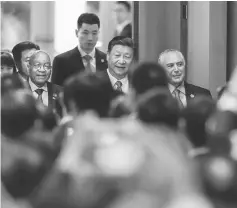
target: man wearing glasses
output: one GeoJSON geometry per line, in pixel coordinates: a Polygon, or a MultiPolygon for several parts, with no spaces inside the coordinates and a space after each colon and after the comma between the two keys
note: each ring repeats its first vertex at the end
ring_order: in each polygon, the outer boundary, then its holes
{"type": "Polygon", "coordinates": [[[45,106],[55,111],[56,106],[56,101],[57,101],[59,97],[59,93],[62,92],[62,88],[60,86],[53,84],[49,82],[48,81],[50,77],[52,68],[50,59],[49,55],[45,52],[41,50],[37,50],[30,58],[29,63],[29,84],[30,88],[32,91],[35,98],[36,98],[40,105],[45,106]]]}

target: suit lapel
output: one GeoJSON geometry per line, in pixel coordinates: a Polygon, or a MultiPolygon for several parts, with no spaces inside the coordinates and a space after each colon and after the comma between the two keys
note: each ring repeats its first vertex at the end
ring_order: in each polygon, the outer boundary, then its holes
{"type": "Polygon", "coordinates": [[[194,95],[188,83],[184,82],[184,85],[186,94],[187,104],[194,98],[194,95]]]}
{"type": "Polygon", "coordinates": [[[52,83],[48,82],[47,81],[48,95],[48,107],[51,108],[53,103],[53,87],[52,83]]]}
{"type": "Polygon", "coordinates": [[[104,57],[102,57],[99,51],[97,50],[99,49],[95,49],[95,53],[96,63],[96,70],[104,70],[106,61],[104,57]]]}
{"type": "Polygon", "coordinates": [[[79,52],[78,47],[75,47],[72,52],[72,63],[75,69],[76,67],[77,71],[81,71],[85,69],[82,59],[81,53],[79,52]]]}

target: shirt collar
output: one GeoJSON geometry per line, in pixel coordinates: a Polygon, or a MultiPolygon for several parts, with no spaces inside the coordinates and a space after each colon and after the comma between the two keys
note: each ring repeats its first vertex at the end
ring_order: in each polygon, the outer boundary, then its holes
{"type": "MultiPolygon", "coordinates": [[[[184,82],[182,82],[182,83],[177,89],[183,93],[184,94],[186,94],[184,84],[184,82]]],[[[176,87],[171,84],[168,84],[169,89],[171,93],[172,94],[176,88],[176,87]]]]}
{"type": "Polygon", "coordinates": [[[86,55],[90,55],[93,59],[95,56],[95,48],[91,51],[92,52],[88,54],[81,49],[80,45],[78,45],[78,49],[82,57],[86,55]]]}
{"type": "Polygon", "coordinates": [[[31,88],[31,89],[33,92],[38,89],[42,89],[47,92],[48,91],[46,82],[43,87],[39,87],[34,84],[31,80],[31,78],[29,78],[29,84],[31,88]]]}
{"type": "Polygon", "coordinates": [[[119,80],[117,79],[113,76],[111,74],[109,71],[109,69],[107,69],[107,72],[112,84],[113,87],[117,81],[119,81],[123,84],[121,85],[124,85],[128,83],[128,79],[126,75],[124,78],[123,78],[119,80]]]}
{"type": "Polygon", "coordinates": [[[116,30],[122,31],[123,28],[130,23],[130,20],[125,20],[125,21],[119,24],[118,24],[116,28],[118,29],[116,30]]]}

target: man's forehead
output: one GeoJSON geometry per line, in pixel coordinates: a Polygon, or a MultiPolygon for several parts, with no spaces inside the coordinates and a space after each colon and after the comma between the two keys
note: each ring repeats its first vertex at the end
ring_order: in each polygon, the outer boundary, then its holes
{"type": "Polygon", "coordinates": [[[164,57],[164,62],[167,63],[173,63],[182,61],[182,62],[184,61],[182,56],[181,53],[180,53],[176,51],[169,51],[171,52],[167,52],[164,57]]]}
{"type": "Polygon", "coordinates": [[[117,44],[113,46],[112,51],[116,52],[117,50],[118,52],[123,51],[124,52],[125,51],[131,53],[133,53],[133,48],[130,48],[132,47],[117,44]]]}
{"type": "Polygon", "coordinates": [[[35,55],[34,53],[32,57],[33,61],[37,61],[42,59],[48,61],[46,62],[50,62],[50,58],[48,54],[47,53],[43,51],[38,51],[40,52],[36,52],[35,55]]]}
{"type": "Polygon", "coordinates": [[[115,10],[114,8],[115,12],[126,11],[126,9],[125,5],[117,3],[115,6],[115,10]]]}
{"type": "Polygon", "coordinates": [[[23,58],[28,57],[29,57],[37,50],[34,48],[30,49],[27,49],[23,51],[22,52],[22,56],[23,58]]]}
{"type": "Polygon", "coordinates": [[[91,24],[83,23],[80,29],[83,30],[87,30],[92,31],[97,30],[98,32],[99,29],[98,24],[91,24]]]}

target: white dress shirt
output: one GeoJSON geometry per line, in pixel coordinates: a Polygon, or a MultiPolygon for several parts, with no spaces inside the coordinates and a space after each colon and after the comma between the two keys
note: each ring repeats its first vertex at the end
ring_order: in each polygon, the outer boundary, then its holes
{"type": "Polygon", "coordinates": [[[29,84],[33,93],[33,95],[37,100],[38,96],[38,94],[34,91],[38,89],[43,89],[42,97],[43,101],[43,104],[46,106],[48,106],[48,91],[47,84],[46,82],[44,86],[39,88],[40,87],[38,87],[32,82],[30,78],[29,79],[29,84]]]}
{"type": "Polygon", "coordinates": [[[95,52],[95,48],[93,49],[91,53],[88,54],[83,51],[80,46],[81,45],[78,45],[78,49],[81,54],[82,60],[85,67],[86,67],[87,63],[85,59],[84,60],[83,56],[88,55],[90,55],[92,59],[91,58],[90,63],[92,71],[92,72],[96,72],[96,65],[95,52]]]}
{"type": "MultiPolygon", "coordinates": [[[[185,108],[187,105],[186,91],[185,90],[184,83],[182,83],[177,89],[180,91],[179,96],[182,103],[185,108]]],[[[168,84],[169,89],[173,97],[175,97],[173,92],[175,92],[173,91],[177,88],[176,87],[170,84],[168,84]]]]}
{"type": "Polygon", "coordinates": [[[128,26],[126,25],[130,24],[130,20],[126,20],[122,23],[117,25],[116,30],[117,34],[119,35],[121,33],[125,26],[128,26]]]}
{"type": "Polygon", "coordinates": [[[112,85],[114,89],[116,89],[115,84],[118,80],[119,81],[122,83],[122,87],[120,88],[122,88],[122,92],[127,94],[129,90],[129,86],[128,77],[126,76],[122,79],[119,80],[115,78],[115,77],[110,74],[109,69],[107,69],[107,72],[112,85]]]}

